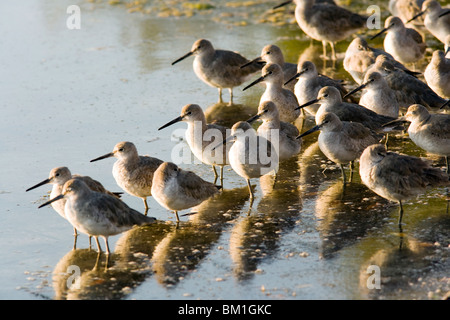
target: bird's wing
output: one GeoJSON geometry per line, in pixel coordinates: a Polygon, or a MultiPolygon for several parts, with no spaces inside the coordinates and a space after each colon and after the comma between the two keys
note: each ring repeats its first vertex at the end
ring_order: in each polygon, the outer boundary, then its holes
{"type": "Polygon", "coordinates": [[[290,123],[284,122],[280,122],[280,127],[281,131],[285,132],[287,136],[295,138],[300,134],[298,128],[294,125],[290,123]]]}
{"type": "Polygon", "coordinates": [[[213,195],[218,192],[218,187],[212,183],[204,180],[199,176],[193,172],[190,171],[180,170],[178,177],[178,181],[181,187],[190,197],[200,199],[204,199],[209,197],[213,195]]]}
{"type": "Polygon", "coordinates": [[[406,31],[408,36],[409,36],[414,39],[415,42],[419,44],[424,43],[423,38],[420,33],[415,30],[411,28],[407,28],[406,31]]]}

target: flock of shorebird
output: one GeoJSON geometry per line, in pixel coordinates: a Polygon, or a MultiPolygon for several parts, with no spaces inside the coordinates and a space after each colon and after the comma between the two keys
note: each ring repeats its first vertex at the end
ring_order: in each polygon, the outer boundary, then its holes
{"type": "MultiPolygon", "coordinates": [[[[450,50],[450,9],[442,8],[436,0],[391,0],[388,7],[393,16],[386,19],[384,28],[371,38],[386,34],[382,48],[371,48],[363,37],[355,37],[348,47],[343,60],[344,67],[359,86],[349,92],[340,81],[319,74],[314,63],[307,61],[297,64],[285,62],[282,51],[276,45],[268,45],[263,48],[259,57],[249,60],[237,52],[215,49],[209,40],[202,39],[195,41],[190,51],[172,63],[172,65],[194,55],[193,69],[198,78],[210,86],[218,88],[221,102],[223,89],[229,89],[231,104],[233,96],[233,89],[254,78],[243,90],[247,90],[260,82],[265,86],[256,115],[247,120],[235,123],[231,129],[207,122],[202,108],[194,103],[183,107],[179,116],[158,129],[160,130],[181,121],[187,122],[186,140],[193,154],[204,163],[212,166],[216,180],[212,183],[204,180],[193,172],[183,170],[174,163],[139,154],[134,144],[126,141],[117,143],[111,152],[90,161],[92,162],[111,157],[117,158],[112,173],[118,185],[127,193],[143,200],[145,207],[145,215],[129,207],[120,199],[120,193],[109,192],[98,182],[86,176],[73,175],[66,166],[52,169],[48,178],[27,191],[49,183],[53,185],[50,197],[41,207],[51,204],[55,211],[70,222],[75,230],[94,237],[100,253],[99,237],[103,237],[109,254],[108,237],[128,230],[134,226],[154,223],[156,219],[147,216],[147,197],[152,196],[164,208],[174,211],[179,222],[178,211],[190,208],[217,194],[223,186],[223,168],[228,165],[247,182],[251,199],[255,198],[249,179],[277,173],[279,162],[300,154],[303,137],[318,130],[319,147],[326,157],[340,166],[345,184],[346,180],[344,165],[358,161],[361,180],[367,187],[382,197],[400,203],[399,227],[403,215],[402,201],[425,193],[427,187],[449,186],[450,128],[450,115],[441,112],[449,105],[450,91],[450,58],[446,58],[450,50]],[[447,165],[446,171],[420,158],[388,151],[386,145],[380,143],[390,131],[405,128],[404,123],[410,123],[406,133],[415,144],[428,152],[445,157],[447,165]],[[405,67],[424,58],[426,43],[417,28],[441,41],[445,51],[437,50],[423,74],[424,80],[420,80],[421,74],[405,67]],[[298,118],[314,116],[316,125],[302,134],[294,123],[298,118]],[[251,123],[260,119],[263,123],[255,130],[251,123]],[[358,103],[354,93],[361,90],[362,94],[358,103]],[[220,167],[220,185],[215,184],[219,176],[215,167],[220,167]]],[[[348,38],[365,28],[367,18],[337,5],[331,0],[295,0],[295,16],[301,30],[312,39],[322,41],[325,60],[327,43],[331,45],[331,59],[337,59],[335,43],[348,38]]],[[[291,2],[286,1],[275,8],[291,2]]]]}

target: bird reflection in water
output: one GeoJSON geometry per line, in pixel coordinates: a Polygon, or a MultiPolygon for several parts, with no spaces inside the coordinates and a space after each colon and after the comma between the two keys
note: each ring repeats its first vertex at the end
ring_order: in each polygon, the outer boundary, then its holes
{"type": "Polygon", "coordinates": [[[448,236],[450,228],[450,218],[446,213],[429,219],[423,219],[412,234],[388,242],[384,239],[377,245],[379,249],[360,265],[359,292],[362,299],[399,299],[420,299],[425,295],[432,299],[442,299],[441,295],[447,295],[443,298],[448,300],[448,283],[444,279],[448,279],[449,257],[448,250],[442,250],[450,245],[450,240],[448,236]],[[374,278],[375,273],[370,271],[369,266],[375,266],[379,268],[379,279],[374,278]],[[370,289],[376,284],[375,280],[379,281],[377,290],[370,289]]]}
{"type": "Polygon", "coordinates": [[[213,248],[218,241],[225,230],[229,222],[238,216],[245,204],[249,199],[247,187],[243,187],[229,190],[227,188],[215,197],[208,199],[192,209],[187,222],[183,221],[179,223],[177,228],[172,229],[158,244],[155,249],[151,259],[152,269],[158,282],[162,285],[169,287],[177,284],[190,272],[196,269],[213,248]]]}
{"type": "Polygon", "coordinates": [[[257,104],[253,106],[245,104],[234,104],[230,105],[226,103],[214,103],[206,108],[204,111],[207,123],[212,123],[230,128],[239,120],[247,119],[251,116],[256,112],[258,108],[257,104]]]}
{"type": "Polygon", "coordinates": [[[69,300],[90,299],[122,299],[133,292],[134,288],[138,286],[152,275],[150,260],[157,245],[175,226],[159,222],[150,226],[134,228],[124,233],[117,241],[115,251],[104,259],[105,255],[90,249],[78,249],[69,251],[58,263],[53,270],[53,286],[55,293],[54,299],[60,300],[65,299],[69,300]]]}
{"type": "Polygon", "coordinates": [[[300,189],[297,179],[293,177],[298,176],[299,169],[298,158],[299,157],[295,156],[280,163],[280,168],[275,181],[275,177],[271,175],[262,176],[260,179],[260,185],[263,196],[256,205],[254,209],[249,210],[246,215],[241,215],[236,221],[231,232],[229,243],[229,247],[230,255],[234,265],[233,274],[238,280],[243,281],[252,278],[261,263],[266,259],[275,256],[279,249],[279,244],[283,235],[290,232],[296,227],[302,207],[302,203],[300,195],[300,189]]]}
{"type": "Polygon", "coordinates": [[[317,219],[317,228],[319,232],[321,243],[320,256],[327,259],[334,257],[336,253],[356,243],[369,233],[377,228],[381,228],[388,222],[386,218],[390,216],[390,211],[385,209],[388,201],[375,196],[372,192],[359,183],[345,184],[338,179],[327,184],[322,185],[323,190],[319,193],[316,201],[315,212],[317,219]]]}

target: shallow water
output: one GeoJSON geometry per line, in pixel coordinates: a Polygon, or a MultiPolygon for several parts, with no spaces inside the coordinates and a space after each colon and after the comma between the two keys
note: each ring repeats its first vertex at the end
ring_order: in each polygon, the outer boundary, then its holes
{"type": "MultiPolygon", "coordinates": [[[[276,43],[286,54],[286,60],[294,62],[312,52],[321,72],[354,84],[342,67],[342,58],[333,69],[332,62],[320,60],[321,44],[310,42],[293,23],[263,22],[255,18],[261,13],[266,17],[273,1],[246,7],[234,7],[238,2],[212,2],[216,8],[175,15],[163,8],[161,2],[128,8],[101,1],[79,2],[82,15],[81,30],[68,30],[66,9],[73,1],[27,0],[0,3],[0,12],[4,13],[0,23],[1,36],[0,83],[3,115],[1,119],[2,178],[0,184],[0,204],[3,209],[0,231],[1,258],[0,265],[0,299],[441,299],[449,290],[449,240],[450,218],[445,188],[439,188],[405,204],[403,235],[398,233],[397,206],[375,195],[361,184],[356,165],[352,183],[343,188],[339,168],[325,158],[318,148],[315,134],[306,138],[299,156],[282,164],[276,183],[268,177],[254,181],[256,199],[250,209],[246,183],[230,169],[226,168],[223,193],[191,210],[197,214],[184,217],[176,229],[174,216],[149,197],[149,215],[160,219],[159,223],[110,238],[110,245],[114,252],[105,271],[105,258],[88,249],[87,235],[78,236],[77,250],[73,250],[73,228],[49,207],[36,208],[48,198],[50,185],[26,192],[27,188],[46,178],[53,167],[66,166],[76,173],[90,176],[102,182],[108,190],[120,191],[111,174],[113,159],[90,163],[91,159],[111,151],[116,142],[127,140],[135,143],[140,153],[170,161],[173,148],[182,144],[184,123],[160,131],[156,128],[177,116],[184,104],[197,103],[204,109],[209,120],[229,125],[255,114],[263,87],[256,87],[244,92],[239,87],[234,90],[234,106],[217,103],[217,91],[198,80],[192,70],[192,58],[171,67],[171,62],[188,51],[196,38],[207,38],[218,47],[239,51],[249,58],[257,57],[265,44],[276,43]],[[381,269],[381,289],[368,289],[367,270],[371,264],[381,269]],[[72,275],[68,266],[76,266],[81,273],[75,286],[68,285],[72,275]]],[[[443,160],[429,155],[415,146],[407,137],[400,134],[389,141],[392,150],[429,158],[438,166],[444,166],[443,160]]],[[[210,167],[202,164],[179,164],[211,181],[214,177],[210,167]]],[[[143,201],[125,194],[122,199],[133,208],[143,211],[143,201]]],[[[348,43],[344,42],[337,47],[341,57],[348,43]]],[[[308,118],[302,131],[313,124],[308,118]]],[[[439,45],[432,39],[428,39],[431,46],[439,45]]],[[[224,90],[224,100],[228,102],[228,92],[224,90]]],[[[179,2],[174,2],[174,8],[182,8],[179,2]]]]}

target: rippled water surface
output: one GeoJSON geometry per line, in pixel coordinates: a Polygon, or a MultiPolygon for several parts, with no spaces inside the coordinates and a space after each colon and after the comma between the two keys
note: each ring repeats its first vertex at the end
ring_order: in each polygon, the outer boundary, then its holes
{"type": "MultiPolygon", "coordinates": [[[[276,183],[269,176],[254,181],[256,200],[250,208],[246,182],[228,167],[225,171],[224,189],[221,194],[186,212],[196,213],[182,218],[176,227],[174,216],[149,197],[149,215],[160,220],[157,224],[109,238],[114,251],[107,266],[105,256],[88,249],[88,237],[78,236],[77,250],[73,250],[73,228],[49,207],[37,209],[49,196],[50,185],[26,192],[27,188],[45,179],[52,167],[67,166],[72,172],[90,176],[102,182],[108,190],[120,191],[111,174],[113,159],[90,163],[91,159],[109,152],[117,142],[127,140],[135,143],[140,153],[170,161],[173,148],[185,143],[182,139],[186,124],[181,123],[159,132],[157,128],[179,115],[182,106],[189,103],[200,104],[209,120],[230,126],[255,114],[263,86],[244,91],[235,87],[234,105],[217,103],[217,91],[198,80],[192,70],[192,57],[171,67],[172,61],[189,51],[196,38],[207,38],[218,48],[235,50],[250,58],[258,56],[263,45],[275,43],[284,51],[287,61],[296,62],[299,56],[314,61],[322,73],[345,80],[350,88],[356,86],[341,65],[347,42],[339,43],[337,64],[321,60],[322,45],[305,37],[293,20],[293,4],[271,16],[270,9],[277,1],[206,1],[200,6],[192,2],[170,1],[134,1],[130,6],[123,1],[70,1],[28,0],[0,2],[1,57],[0,61],[2,178],[0,184],[1,225],[0,298],[5,299],[441,299],[449,290],[449,237],[450,221],[447,190],[439,187],[405,204],[403,234],[397,229],[398,207],[374,194],[361,184],[357,164],[350,184],[343,187],[339,168],[324,157],[317,145],[317,134],[305,138],[300,156],[282,163],[276,183]],[[81,7],[81,30],[70,30],[66,28],[67,8],[72,3],[81,7]],[[367,284],[369,266],[376,265],[381,272],[381,289],[370,289],[367,284]],[[72,285],[74,265],[80,273],[76,285],[72,285]]],[[[429,158],[437,166],[444,166],[444,161],[417,148],[406,135],[399,134],[390,138],[389,146],[391,150],[429,158]]],[[[210,167],[202,164],[179,164],[182,168],[191,170],[212,182],[214,177],[210,167]]],[[[132,207],[143,212],[142,200],[125,194],[122,199],[132,207]]],[[[364,12],[369,3],[350,3],[356,11],[364,12]]],[[[312,118],[297,123],[302,131],[312,126],[312,118]]],[[[439,48],[439,43],[428,36],[427,43],[434,49],[439,48]]],[[[373,44],[380,47],[382,39],[373,44]]],[[[387,15],[384,4],[382,14],[387,15]]]]}

